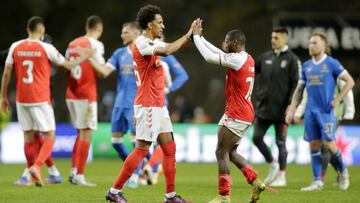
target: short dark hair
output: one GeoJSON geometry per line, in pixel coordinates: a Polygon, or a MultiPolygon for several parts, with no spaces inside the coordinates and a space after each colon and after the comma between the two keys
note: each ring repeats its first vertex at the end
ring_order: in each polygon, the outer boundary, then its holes
{"type": "Polygon", "coordinates": [[[272,30],[272,32],[278,33],[282,33],[288,35],[288,31],[287,28],[283,27],[274,27],[272,30]]]}
{"type": "Polygon", "coordinates": [[[147,24],[155,19],[155,15],[157,14],[161,14],[161,10],[158,6],[152,5],[149,4],[141,8],[137,14],[137,21],[142,29],[146,29],[147,28],[147,24]]]}
{"type": "Polygon", "coordinates": [[[35,32],[36,30],[38,25],[40,24],[44,25],[44,21],[41,17],[37,16],[34,16],[30,18],[27,23],[27,29],[31,32],[35,32]]]}
{"type": "Polygon", "coordinates": [[[124,23],[122,27],[123,27],[123,28],[128,26],[133,29],[138,29],[136,30],[142,31],[141,27],[139,25],[136,21],[130,21],[132,22],[128,22],[124,23]]]}
{"type": "Polygon", "coordinates": [[[86,21],[86,27],[90,29],[94,29],[98,24],[103,24],[102,20],[99,16],[95,15],[92,15],[88,17],[86,21]]]}
{"type": "Polygon", "coordinates": [[[246,38],[244,33],[243,31],[238,29],[234,29],[234,30],[229,31],[227,34],[228,39],[232,41],[235,40],[238,42],[239,42],[240,45],[244,46],[246,42],[246,38]]]}

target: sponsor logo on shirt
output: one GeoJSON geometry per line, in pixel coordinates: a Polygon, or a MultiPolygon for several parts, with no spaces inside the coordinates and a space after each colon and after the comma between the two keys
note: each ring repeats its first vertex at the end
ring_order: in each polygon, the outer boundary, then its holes
{"type": "Polygon", "coordinates": [[[272,64],[274,62],[271,60],[265,60],[265,64],[272,64]]]}

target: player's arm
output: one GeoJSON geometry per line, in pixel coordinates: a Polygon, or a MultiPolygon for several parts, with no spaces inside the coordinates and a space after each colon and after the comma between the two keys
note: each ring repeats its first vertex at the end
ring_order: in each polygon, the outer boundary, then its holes
{"type": "Polygon", "coordinates": [[[165,46],[158,46],[154,49],[153,54],[154,55],[167,56],[172,54],[179,50],[180,48],[188,42],[190,41],[190,38],[192,34],[193,26],[195,25],[196,21],[197,20],[194,20],[188,32],[180,38],[175,41],[171,43],[165,43],[165,46]]]}
{"type": "Polygon", "coordinates": [[[93,68],[97,74],[100,78],[104,78],[110,75],[110,74],[116,69],[109,64],[110,63],[103,64],[99,64],[95,59],[91,58],[89,58],[90,63],[91,63],[93,68]]]}
{"type": "Polygon", "coordinates": [[[291,104],[289,105],[287,109],[286,116],[285,120],[287,124],[290,124],[293,120],[296,108],[301,98],[302,93],[305,87],[305,81],[301,80],[300,79],[293,94],[292,101],[291,99],[291,104]]]}
{"type": "Polygon", "coordinates": [[[307,101],[307,93],[306,89],[304,89],[301,102],[300,103],[297,107],[294,115],[294,121],[296,124],[300,124],[301,122],[301,118],[302,118],[304,114],[307,101]]]}
{"type": "Polygon", "coordinates": [[[341,89],[339,93],[332,102],[332,105],[334,109],[339,103],[352,88],[353,88],[354,84],[355,84],[353,79],[349,73],[345,70],[339,75],[339,78],[345,82],[345,85],[341,89]]]}
{"type": "Polygon", "coordinates": [[[84,61],[86,60],[93,55],[94,51],[95,50],[85,48],[83,49],[79,49],[79,53],[80,55],[72,60],[64,60],[64,62],[63,63],[59,63],[59,65],[63,66],[65,69],[70,70],[80,64],[84,61]]]}
{"type": "Polygon", "coordinates": [[[183,66],[178,62],[174,56],[168,56],[165,61],[168,65],[170,70],[170,72],[174,77],[174,78],[170,87],[169,86],[170,92],[173,92],[177,90],[183,86],[185,82],[189,79],[189,77],[183,66]]]}
{"type": "MultiPolygon", "coordinates": [[[[355,111],[354,98],[352,89],[350,89],[348,93],[347,93],[343,99],[344,105],[344,110],[343,119],[350,120],[352,120],[354,117],[355,111]]],[[[337,85],[338,85],[340,90],[345,86],[345,82],[343,81],[339,78],[337,81],[337,85]]]]}
{"type": "Polygon", "coordinates": [[[220,49],[216,47],[209,42],[202,36],[200,37],[202,41],[208,49],[212,51],[213,53],[217,53],[219,54],[223,53],[224,55],[224,52],[220,49]]]}
{"type": "Polygon", "coordinates": [[[200,35],[195,34],[193,38],[194,38],[194,42],[197,48],[201,54],[208,63],[216,64],[224,67],[231,68],[237,70],[239,70],[246,61],[247,59],[247,54],[243,53],[244,54],[238,53],[233,53],[227,54],[223,52],[219,53],[216,53],[212,51],[206,46],[202,40],[201,41],[200,35]]]}
{"type": "Polygon", "coordinates": [[[2,77],[1,88],[0,97],[1,107],[1,111],[8,113],[9,109],[8,92],[8,90],[11,78],[13,66],[12,64],[7,64],[6,62],[4,69],[2,77]]]}

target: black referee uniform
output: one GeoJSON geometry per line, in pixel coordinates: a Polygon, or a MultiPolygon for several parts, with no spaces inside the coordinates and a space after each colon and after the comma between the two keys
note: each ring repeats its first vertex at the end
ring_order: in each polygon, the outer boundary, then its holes
{"type": "Polygon", "coordinates": [[[274,159],[263,139],[268,128],[272,125],[274,125],[276,133],[276,141],[279,151],[279,158],[280,170],[284,170],[286,166],[287,151],[285,146],[287,125],[285,123],[285,115],[287,106],[291,103],[291,98],[297,84],[299,77],[299,71],[301,67],[301,63],[297,56],[286,46],[283,48],[281,52],[269,51],[263,54],[255,63],[256,77],[255,117],[253,141],[265,158],[268,163],[274,162],[274,159]]]}

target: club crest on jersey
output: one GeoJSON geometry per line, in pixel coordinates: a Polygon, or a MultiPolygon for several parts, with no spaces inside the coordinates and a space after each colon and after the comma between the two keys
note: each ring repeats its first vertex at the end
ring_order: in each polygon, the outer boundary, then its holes
{"type": "Polygon", "coordinates": [[[161,62],[160,59],[156,59],[155,63],[156,67],[160,67],[161,66],[161,62]]]}
{"type": "Polygon", "coordinates": [[[287,60],[282,60],[280,66],[281,68],[285,68],[288,62],[287,60]]]}
{"type": "Polygon", "coordinates": [[[322,66],[320,71],[323,72],[328,72],[328,69],[326,64],[322,64],[324,65],[322,66]]]}
{"type": "Polygon", "coordinates": [[[273,61],[271,60],[265,60],[265,63],[268,64],[272,64],[273,61]]]}

